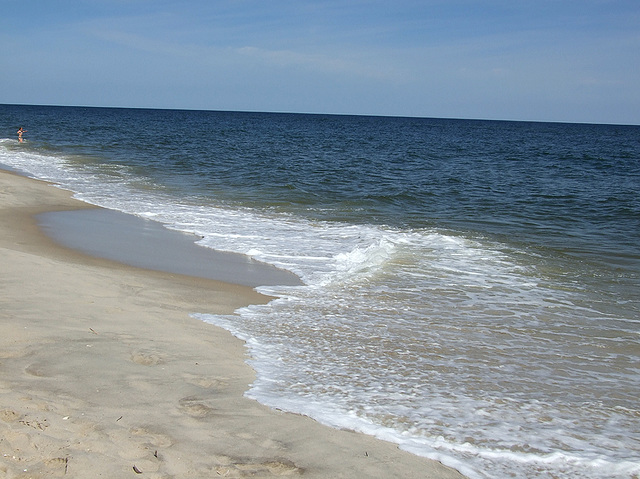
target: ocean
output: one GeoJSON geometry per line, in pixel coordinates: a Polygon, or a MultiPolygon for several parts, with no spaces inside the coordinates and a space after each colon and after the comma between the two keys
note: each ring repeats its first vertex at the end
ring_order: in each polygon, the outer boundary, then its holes
{"type": "Polygon", "coordinates": [[[86,202],[155,221],[171,229],[197,234],[202,247],[241,254],[297,274],[304,284],[259,286],[258,290],[276,298],[268,304],[245,307],[228,317],[193,310],[194,317],[227,329],[246,342],[257,378],[246,395],[272,407],[303,414],[333,427],[352,429],[388,440],[413,453],[442,461],[471,478],[639,478],[640,474],[640,126],[299,114],[0,105],[0,165],[55,183],[86,202]],[[18,143],[16,129],[25,127],[25,143],[18,143]]]}

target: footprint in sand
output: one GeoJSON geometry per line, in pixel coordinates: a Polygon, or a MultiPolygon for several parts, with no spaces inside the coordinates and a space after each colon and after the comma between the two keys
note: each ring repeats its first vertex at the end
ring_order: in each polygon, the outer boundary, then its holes
{"type": "Polygon", "coordinates": [[[302,475],[305,471],[290,461],[277,459],[270,460],[262,462],[253,462],[248,459],[246,460],[223,457],[224,465],[220,466],[215,469],[217,475],[224,477],[247,477],[258,476],[262,477],[269,476],[285,476],[302,475]]]}
{"type": "Polygon", "coordinates": [[[48,477],[60,477],[66,475],[68,471],[69,463],[69,457],[59,457],[43,461],[46,468],[48,477]]]}
{"type": "Polygon", "coordinates": [[[228,388],[228,382],[223,379],[211,378],[190,374],[184,374],[183,376],[186,382],[193,385],[198,386],[204,389],[209,389],[222,390],[228,388]]]}
{"type": "Polygon", "coordinates": [[[140,437],[145,440],[145,444],[147,444],[156,448],[167,448],[173,445],[173,441],[171,437],[159,431],[152,427],[134,427],[129,430],[131,435],[140,437]]]}
{"type": "Polygon", "coordinates": [[[131,360],[136,363],[141,365],[150,366],[160,364],[164,362],[162,356],[154,352],[146,351],[138,351],[131,354],[131,360]]]}
{"type": "Polygon", "coordinates": [[[200,401],[201,400],[194,396],[190,396],[184,398],[179,401],[179,405],[182,410],[187,414],[193,417],[202,418],[211,415],[215,413],[215,409],[208,406],[200,401]]]}
{"type": "Polygon", "coordinates": [[[15,411],[8,409],[3,409],[5,410],[0,410],[0,420],[8,423],[17,421],[21,416],[20,414],[15,411]]]}
{"type": "Polygon", "coordinates": [[[47,377],[52,375],[51,371],[48,371],[46,365],[41,363],[33,363],[26,367],[25,370],[26,373],[32,376],[39,377],[47,377]]]}

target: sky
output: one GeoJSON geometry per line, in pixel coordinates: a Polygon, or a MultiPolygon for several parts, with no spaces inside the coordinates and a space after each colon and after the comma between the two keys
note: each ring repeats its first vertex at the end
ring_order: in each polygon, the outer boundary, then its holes
{"type": "Polygon", "coordinates": [[[635,124],[640,124],[640,0],[190,0],[0,0],[0,103],[285,112],[635,124]]]}

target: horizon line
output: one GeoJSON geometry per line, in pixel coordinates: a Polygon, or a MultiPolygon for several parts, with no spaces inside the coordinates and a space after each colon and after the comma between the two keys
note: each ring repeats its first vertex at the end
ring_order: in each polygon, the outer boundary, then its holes
{"type": "Polygon", "coordinates": [[[590,121],[542,120],[498,118],[475,118],[453,117],[438,117],[424,116],[363,113],[309,112],[283,111],[241,110],[211,109],[190,108],[184,107],[180,108],[160,107],[130,106],[79,105],[46,104],[16,103],[0,103],[0,105],[12,106],[49,107],[89,108],[147,110],[170,111],[187,111],[202,112],[237,113],[280,114],[303,115],[332,116],[345,116],[383,118],[414,119],[437,120],[470,121],[484,121],[530,123],[569,124],[584,125],[623,126],[638,127],[640,123],[636,124],[630,123],[601,123],[590,121]]]}

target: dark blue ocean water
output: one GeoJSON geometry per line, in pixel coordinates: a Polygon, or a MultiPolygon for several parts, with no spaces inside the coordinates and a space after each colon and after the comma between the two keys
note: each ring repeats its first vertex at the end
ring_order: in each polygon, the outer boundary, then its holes
{"type": "Polygon", "coordinates": [[[159,221],[169,227],[202,235],[202,246],[245,254],[299,274],[305,286],[263,288],[278,298],[269,305],[246,308],[233,318],[214,317],[201,310],[198,317],[225,327],[247,341],[259,376],[248,395],[270,405],[307,414],[331,425],[349,427],[389,439],[418,454],[438,458],[473,477],[632,477],[640,473],[640,222],[640,126],[627,126],[348,116],[0,105],[0,163],[67,188],[86,201],[159,221]],[[17,127],[26,128],[26,143],[17,143],[17,127]]]}

